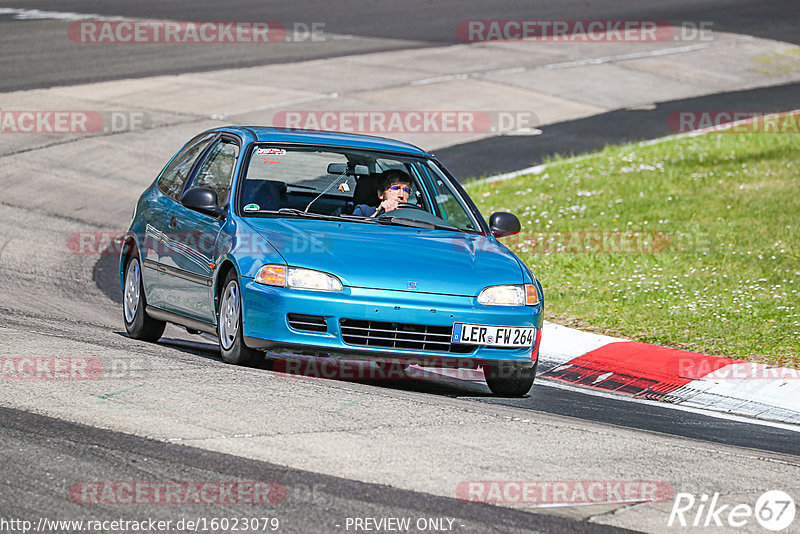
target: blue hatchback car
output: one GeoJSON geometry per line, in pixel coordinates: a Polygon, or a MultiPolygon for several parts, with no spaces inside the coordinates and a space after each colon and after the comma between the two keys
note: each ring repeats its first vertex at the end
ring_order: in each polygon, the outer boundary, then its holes
{"type": "Polygon", "coordinates": [[[488,386],[496,395],[523,396],[534,382],[543,318],[543,289],[529,268],[496,238],[520,231],[519,220],[511,213],[497,212],[486,222],[459,183],[431,154],[406,143],[363,135],[259,127],[224,127],[199,134],[177,153],[138,200],[120,259],[124,323],[131,338],[154,341],[160,338],[167,322],[217,336],[224,362],[250,366],[265,358],[265,352],[373,360],[379,364],[429,362],[483,370],[488,386]]]}

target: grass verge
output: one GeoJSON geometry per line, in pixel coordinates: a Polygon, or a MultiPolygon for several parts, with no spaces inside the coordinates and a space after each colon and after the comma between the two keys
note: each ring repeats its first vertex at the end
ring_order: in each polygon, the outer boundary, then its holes
{"type": "Polygon", "coordinates": [[[532,268],[545,288],[548,321],[642,341],[728,357],[800,368],[800,134],[714,133],[647,145],[616,146],[576,159],[552,158],[544,172],[500,182],[471,184],[466,188],[485,216],[497,210],[518,214],[523,232],[502,240],[532,268]]]}

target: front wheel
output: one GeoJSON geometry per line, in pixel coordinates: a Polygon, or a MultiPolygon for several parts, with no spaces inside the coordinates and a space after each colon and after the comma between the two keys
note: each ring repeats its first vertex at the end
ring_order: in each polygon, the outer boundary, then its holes
{"type": "Polygon", "coordinates": [[[536,371],[538,361],[531,367],[521,367],[513,364],[495,363],[484,365],[484,375],[488,386],[494,395],[509,397],[519,397],[523,396],[529,392],[535,379],[536,371]]]}
{"type": "Polygon", "coordinates": [[[243,340],[240,286],[235,271],[232,270],[225,279],[223,292],[218,307],[218,337],[223,361],[231,364],[247,366],[253,366],[260,360],[264,358],[264,354],[246,346],[243,340]]]}
{"type": "Polygon", "coordinates": [[[134,339],[153,342],[158,340],[162,335],[165,329],[166,323],[152,318],[146,312],[146,302],[141,273],[141,267],[138,254],[134,251],[129,258],[126,266],[123,299],[123,317],[126,330],[130,337],[134,339]]]}

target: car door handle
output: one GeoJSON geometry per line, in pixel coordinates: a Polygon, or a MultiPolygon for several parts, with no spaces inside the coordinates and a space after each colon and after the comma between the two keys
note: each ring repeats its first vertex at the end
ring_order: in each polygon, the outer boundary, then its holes
{"type": "Polygon", "coordinates": [[[176,228],[177,224],[177,218],[176,216],[172,216],[169,222],[169,228],[173,228],[172,229],[176,228]]]}

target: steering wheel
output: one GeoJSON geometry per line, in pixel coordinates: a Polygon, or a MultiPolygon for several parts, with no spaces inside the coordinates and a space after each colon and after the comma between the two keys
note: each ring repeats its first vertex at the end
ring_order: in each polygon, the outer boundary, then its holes
{"type": "MultiPolygon", "coordinates": [[[[416,204],[410,203],[398,203],[398,207],[393,211],[397,211],[397,210],[406,208],[415,209],[419,210],[426,211],[424,208],[416,204]]],[[[376,212],[375,217],[380,217],[387,213],[385,209],[381,207],[376,212]]]]}

